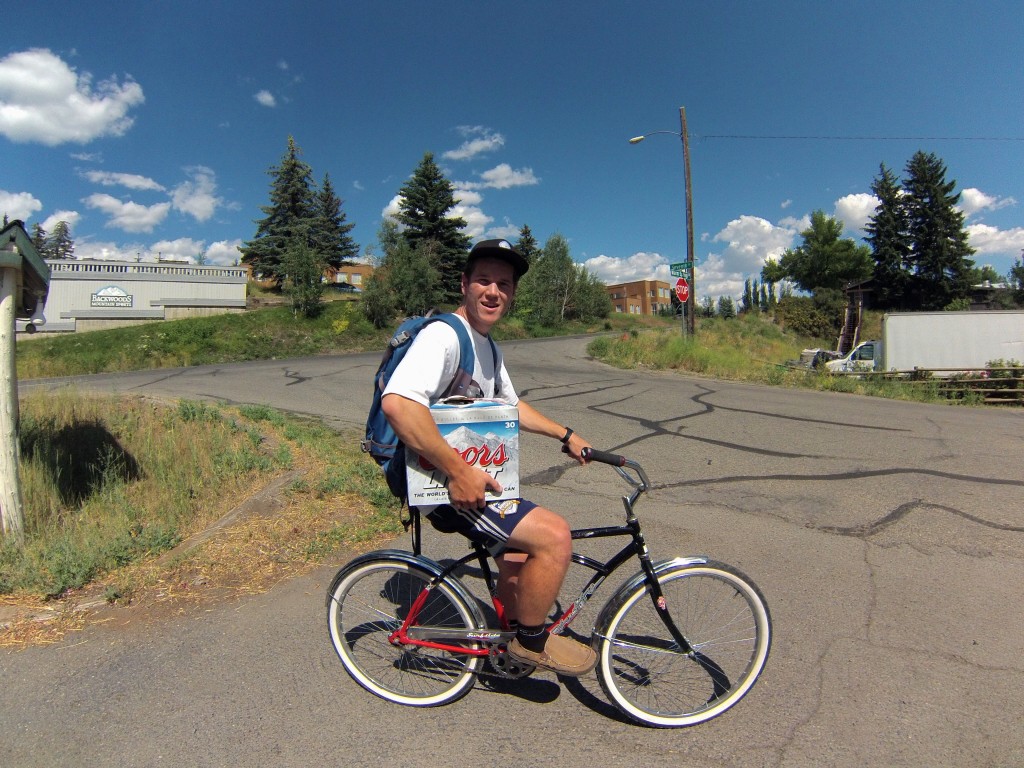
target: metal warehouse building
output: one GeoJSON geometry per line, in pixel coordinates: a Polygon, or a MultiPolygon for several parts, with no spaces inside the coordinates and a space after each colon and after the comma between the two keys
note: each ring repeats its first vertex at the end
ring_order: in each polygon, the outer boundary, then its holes
{"type": "Polygon", "coordinates": [[[181,263],[157,263],[109,261],[46,260],[51,272],[49,292],[44,308],[45,324],[31,327],[30,321],[17,321],[17,332],[69,332],[101,329],[162,320],[244,311],[246,306],[247,269],[243,267],[204,266],[181,263]]]}

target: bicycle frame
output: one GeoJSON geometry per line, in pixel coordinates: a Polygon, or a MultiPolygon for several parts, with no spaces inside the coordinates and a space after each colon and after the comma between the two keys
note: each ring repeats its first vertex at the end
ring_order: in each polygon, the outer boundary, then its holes
{"type": "MultiPolygon", "coordinates": [[[[510,642],[516,635],[508,626],[503,606],[497,594],[497,582],[489,561],[489,555],[482,545],[473,542],[473,551],[444,568],[418,595],[401,626],[388,637],[391,644],[417,646],[470,656],[486,656],[490,654],[490,644],[510,642]],[[416,625],[418,616],[431,591],[451,576],[455,571],[474,560],[478,562],[500,624],[501,629],[455,630],[416,625]],[[475,648],[443,641],[459,641],[485,644],[475,648]]],[[[625,464],[613,467],[633,487],[633,491],[622,499],[626,514],[625,525],[584,528],[571,531],[572,540],[621,537],[630,537],[630,541],[608,560],[603,562],[575,552],[571,555],[571,563],[589,568],[595,573],[565,611],[547,630],[554,634],[560,634],[569,626],[608,577],[634,556],[639,560],[655,610],[679,647],[681,653],[694,654],[693,649],[670,615],[639,521],[634,512],[635,505],[650,484],[642,468],[633,461],[623,460],[625,464]],[[637,472],[637,478],[632,477],[622,466],[637,472]]],[[[417,510],[411,517],[414,555],[420,556],[421,544],[420,518],[417,510]]]]}

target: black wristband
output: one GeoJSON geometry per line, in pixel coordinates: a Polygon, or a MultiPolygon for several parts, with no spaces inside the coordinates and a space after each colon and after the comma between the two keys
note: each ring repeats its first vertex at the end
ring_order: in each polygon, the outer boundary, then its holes
{"type": "Polygon", "coordinates": [[[561,444],[567,445],[574,432],[570,427],[566,427],[566,432],[564,436],[560,440],[561,444]]]}

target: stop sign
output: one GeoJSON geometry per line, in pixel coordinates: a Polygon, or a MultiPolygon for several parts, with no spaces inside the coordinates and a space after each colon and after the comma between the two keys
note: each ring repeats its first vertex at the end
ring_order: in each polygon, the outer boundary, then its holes
{"type": "Polygon", "coordinates": [[[689,296],[689,286],[685,278],[679,278],[676,283],[675,288],[675,292],[679,300],[685,303],[689,296]]]}

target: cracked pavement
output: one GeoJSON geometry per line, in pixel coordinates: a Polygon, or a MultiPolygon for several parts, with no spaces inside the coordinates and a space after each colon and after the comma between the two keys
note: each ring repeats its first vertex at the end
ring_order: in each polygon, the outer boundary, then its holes
{"type": "MultiPolygon", "coordinates": [[[[94,626],[56,646],[0,656],[0,752],[18,765],[305,765],[310,763],[372,765],[399,759],[410,765],[508,761],[567,766],[632,766],[649,760],[689,766],[1024,766],[1024,611],[1024,410],[927,405],[724,382],[670,373],[616,370],[587,359],[584,338],[505,343],[506,360],[520,395],[604,450],[624,453],[644,464],[655,486],[638,509],[655,558],[701,553],[739,567],[763,589],[772,611],[775,638],[766,670],[749,695],[728,713],[704,725],[669,732],[629,725],[611,708],[593,675],[574,682],[541,675],[512,684],[480,685],[454,705],[426,711],[399,707],[374,698],[347,679],[327,640],[322,597],[338,561],[269,593],[205,613],[120,631],[94,626]]],[[[339,428],[362,430],[377,353],[94,377],[79,386],[149,394],[259,403],[318,417],[339,428]]],[[[615,524],[620,520],[623,485],[606,466],[578,467],[566,461],[548,440],[522,436],[522,483],[531,498],[564,513],[573,524],[615,524]]],[[[457,538],[428,534],[426,552],[437,559],[463,551],[457,538]]],[[[573,627],[581,632],[630,567],[608,581],[573,627]]],[[[600,542],[586,542],[580,550],[600,554],[600,542]]],[[[24,386],[64,386],[68,382],[27,382],[24,386]]],[[[571,573],[563,597],[581,582],[571,573]]]]}

